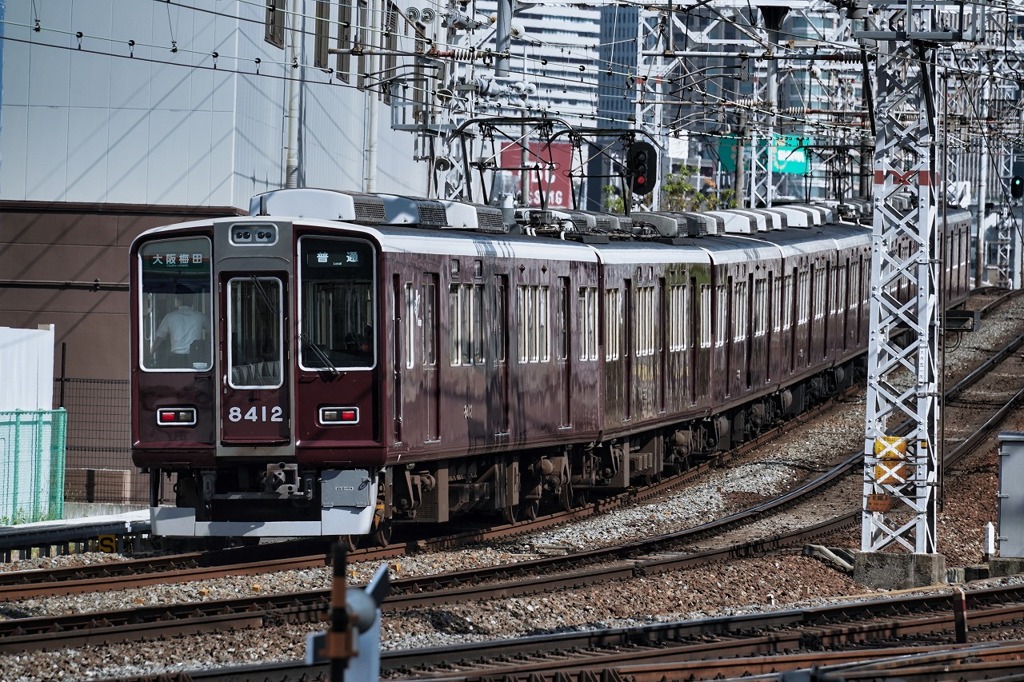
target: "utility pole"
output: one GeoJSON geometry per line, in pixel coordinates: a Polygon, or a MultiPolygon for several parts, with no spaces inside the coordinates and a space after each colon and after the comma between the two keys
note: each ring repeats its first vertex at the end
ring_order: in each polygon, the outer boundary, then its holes
{"type": "MultiPolygon", "coordinates": [[[[302,83],[302,70],[293,66],[287,82],[286,90],[287,104],[287,139],[285,151],[285,178],[284,187],[291,189],[298,187],[300,174],[299,159],[300,94],[302,83]]],[[[292,0],[290,4],[287,24],[290,28],[288,33],[289,51],[289,59],[292,65],[298,64],[302,37],[302,15],[299,0],[292,0]]]]}
{"type": "MultiPolygon", "coordinates": [[[[369,86],[366,95],[366,121],[364,133],[365,146],[363,192],[376,192],[378,135],[380,100],[383,94],[380,86],[369,86]]],[[[381,81],[381,65],[380,50],[383,44],[382,33],[384,5],[376,0],[369,0],[370,32],[369,72],[372,79],[381,81]]]]}
{"type": "Polygon", "coordinates": [[[735,152],[735,177],[734,181],[735,195],[738,209],[746,207],[745,198],[745,193],[746,161],[744,151],[748,132],[747,127],[746,112],[740,111],[739,116],[738,131],[736,139],[735,152]]]}

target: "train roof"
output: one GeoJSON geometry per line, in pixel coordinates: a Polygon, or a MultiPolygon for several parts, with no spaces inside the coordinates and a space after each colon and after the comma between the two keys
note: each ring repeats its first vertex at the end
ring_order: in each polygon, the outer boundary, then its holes
{"type": "Polygon", "coordinates": [[[494,256],[515,257],[542,260],[571,260],[596,263],[597,258],[591,246],[579,242],[514,235],[445,231],[435,231],[387,226],[366,226],[346,224],[347,229],[364,232],[373,237],[385,252],[396,253],[418,253],[469,256],[494,256]]]}
{"type": "Polygon", "coordinates": [[[762,209],[730,209],[702,212],[639,212],[630,217],[583,211],[524,209],[504,213],[500,208],[453,201],[347,191],[301,188],[269,191],[252,197],[249,216],[196,221],[146,231],[146,236],[166,230],[254,221],[288,222],[365,234],[390,253],[417,253],[474,257],[499,256],[539,260],[567,260],[621,264],[640,262],[733,262],[834,249],[837,241],[863,238],[864,228],[851,225],[836,227],[832,210],[818,206],[798,204],[762,209]]]}
{"type": "Polygon", "coordinates": [[[656,242],[626,241],[619,241],[602,244],[593,244],[587,245],[594,249],[602,263],[610,265],[621,265],[665,263],[691,263],[708,264],[710,260],[708,250],[703,248],[701,243],[695,240],[678,240],[670,244],[656,242]]]}
{"type": "Polygon", "coordinates": [[[824,213],[814,210],[810,206],[800,205],[785,205],[783,206],[773,206],[770,210],[776,212],[785,216],[787,223],[787,227],[798,228],[810,228],[824,224],[824,213]]]}
{"type": "Polygon", "coordinates": [[[614,241],[603,244],[590,244],[598,253],[602,263],[613,265],[644,263],[707,263],[711,261],[720,264],[733,263],[747,260],[776,258],[780,255],[778,248],[750,239],[739,238],[733,235],[719,235],[706,238],[676,238],[666,242],[650,241],[614,241]]]}
{"type": "Polygon", "coordinates": [[[629,216],[570,209],[511,208],[507,209],[463,202],[379,193],[310,188],[291,188],[264,192],[251,198],[249,210],[251,216],[294,216],[375,225],[407,226],[436,229],[480,230],[493,233],[524,232],[537,235],[576,237],[589,234],[601,234],[616,238],[663,236],[670,237],[728,234],[753,234],[784,229],[788,227],[813,227],[835,222],[834,209],[814,204],[796,204],[765,208],[737,208],[695,212],[636,212],[629,216]]]}
{"type": "Polygon", "coordinates": [[[871,233],[867,228],[848,225],[833,225],[815,229],[793,228],[760,232],[750,235],[723,234],[704,237],[682,237],[660,240],[609,240],[603,243],[591,243],[547,237],[454,230],[437,230],[391,225],[367,225],[315,218],[287,217],[264,218],[242,216],[193,221],[148,230],[140,236],[191,228],[228,226],[255,220],[288,223],[365,235],[377,243],[384,252],[483,257],[496,256],[534,260],[564,260],[615,265],[642,263],[664,263],[725,264],[751,260],[763,260],[835,249],[837,240],[863,239],[871,233]]]}

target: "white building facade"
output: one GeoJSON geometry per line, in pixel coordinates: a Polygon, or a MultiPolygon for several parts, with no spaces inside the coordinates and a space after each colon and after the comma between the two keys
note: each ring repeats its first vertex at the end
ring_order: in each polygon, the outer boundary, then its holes
{"type": "MultiPolygon", "coordinates": [[[[151,0],[8,0],[3,15],[2,107],[0,113],[0,200],[113,204],[246,207],[252,194],[285,186],[289,180],[300,186],[423,194],[427,175],[413,161],[413,135],[391,131],[386,101],[368,87],[381,81],[366,69],[373,63],[328,51],[368,37],[373,14],[358,9],[366,5],[306,0],[271,0],[272,11],[265,2],[198,0],[157,1],[151,0]],[[368,169],[364,162],[371,150],[375,163],[368,169]]],[[[385,3],[391,21],[396,20],[394,5],[385,3]]]]}

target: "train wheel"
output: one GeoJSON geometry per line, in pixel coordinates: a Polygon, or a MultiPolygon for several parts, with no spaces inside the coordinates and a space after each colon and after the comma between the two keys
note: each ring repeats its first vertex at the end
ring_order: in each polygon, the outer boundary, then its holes
{"type": "Polygon", "coordinates": [[[392,522],[389,520],[382,520],[378,526],[371,531],[371,539],[374,545],[382,547],[386,547],[390,542],[392,534],[392,522]]]}
{"type": "Polygon", "coordinates": [[[519,520],[520,505],[505,506],[501,511],[501,517],[504,522],[508,524],[512,524],[519,520]]]}
{"type": "Polygon", "coordinates": [[[511,524],[520,521],[531,521],[535,520],[538,514],[540,500],[529,500],[517,505],[507,507],[502,510],[502,519],[507,523],[511,524]]]}
{"type": "Polygon", "coordinates": [[[359,538],[358,536],[348,535],[340,535],[337,540],[338,546],[345,549],[347,553],[354,551],[357,546],[359,538]]]}
{"type": "Polygon", "coordinates": [[[559,502],[561,509],[567,511],[572,509],[574,505],[574,501],[575,497],[571,483],[565,483],[559,490],[559,502]]]}

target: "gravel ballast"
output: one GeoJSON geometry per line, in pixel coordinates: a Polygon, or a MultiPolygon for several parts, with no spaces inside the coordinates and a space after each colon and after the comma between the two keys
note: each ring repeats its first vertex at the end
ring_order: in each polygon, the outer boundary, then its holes
{"type": "MultiPolygon", "coordinates": [[[[386,614],[381,625],[384,649],[427,647],[465,641],[510,637],[573,628],[616,627],[814,605],[883,594],[853,581],[850,577],[796,551],[549,594],[386,614]]],[[[624,508],[592,519],[494,545],[404,557],[390,564],[395,578],[439,573],[534,558],[551,549],[570,552],[690,527],[779,494],[819,469],[838,452],[855,452],[863,447],[864,401],[861,395],[729,467],[714,469],[701,480],[655,502],[624,508]]],[[[315,623],[150,642],[89,646],[66,651],[0,656],[0,679],[11,681],[81,680],[223,665],[302,658],[306,634],[326,627],[315,623]]],[[[153,586],[113,593],[95,593],[25,600],[0,605],[0,618],[79,613],[165,603],[205,601],[248,595],[330,588],[330,570],[318,568],[263,575],[153,586]]],[[[938,524],[939,549],[950,566],[966,566],[983,561],[986,523],[995,522],[999,474],[995,440],[980,453],[944,473],[943,503],[938,524]]],[[[736,533],[763,536],[806,525],[861,507],[862,485],[857,477],[849,477],[813,503],[763,520],[736,533]]],[[[965,336],[957,349],[946,354],[947,374],[962,372],[1002,338],[1021,331],[1024,305],[1018,298],[998,320],[983,325],[982,332],[965,336]]],[[[1,566],[2,571],[71,563],[117,560],[107,555],[97,554],[34,560],[1,566]]],[[[352,564],[349,577],[352,584],[365,583],[378,565],[352,564]]],[[[830,545],[859,549],[860,528],[828,540],[830,545]]],[[[1024,414],[1016,412],[1003,427],[1007,431],[1024,431],[1024,414]]]]}

